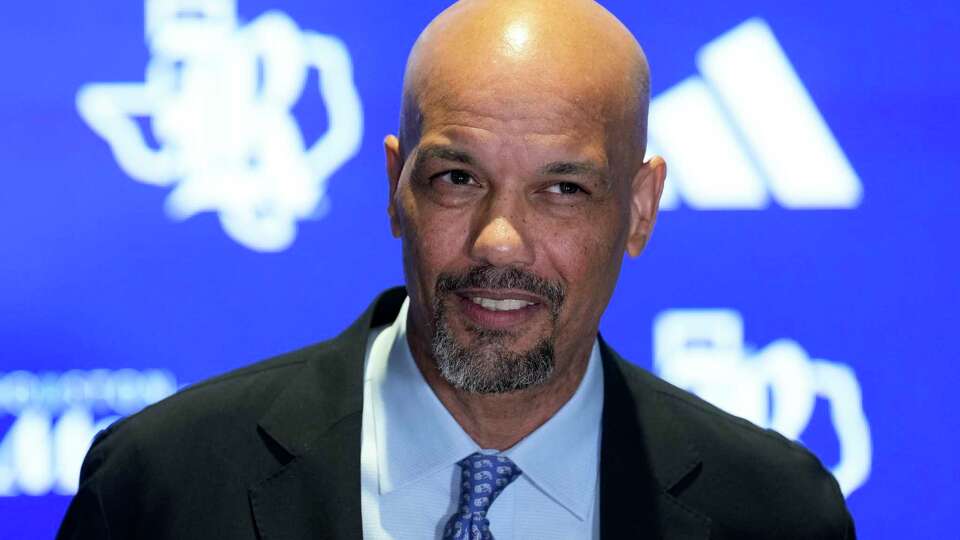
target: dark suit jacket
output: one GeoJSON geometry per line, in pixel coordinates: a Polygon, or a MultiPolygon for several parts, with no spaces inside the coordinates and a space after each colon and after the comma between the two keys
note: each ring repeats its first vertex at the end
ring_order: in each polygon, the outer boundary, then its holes
{"type": "MultiPolygon", "coordinates": [[[[369,329],[394,321],[405,294],[402,288],[383,293],[355,323],[336,338],[199,383],[110,427],[97,437],[83,464],[79,491],[68,510],[57,538],[274,539],[361,538],[360,461],[363,360],[369,329]]],[[[799,445],[728,414],[626,362],[601,340],[605,393],[602,426],[600,478],[601,530],[603,538],[676,539],[853,539],[853,525],[836,482],[813,455],[799,445]]]]}

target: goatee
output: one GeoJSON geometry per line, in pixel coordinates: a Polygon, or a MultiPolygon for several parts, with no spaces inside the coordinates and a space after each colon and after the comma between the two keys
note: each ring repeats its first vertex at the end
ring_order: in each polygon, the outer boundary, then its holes
{"type": "Polygon", "coordinates": [[[432,356],[443,378],[455,388],[473,393],[494,394],[513,392],[544,384],[550,379],[555,367],[553,333],[541,339],[529,350],[517,352],[508,350],[507,345],[514,337],[509,331],[477,328],[467,328],[474,338],[472,345],[461,344],[454,336],[446,316],[445,300],[452,291],[467,288],[524,290],[545,299],[555,325],[564,297],[562,286],[516,268],[499,268],[487,265],[475,267],[462,274],[442,274],[438,277],[434,300],[433,334],[431,340],[432,356]]]}

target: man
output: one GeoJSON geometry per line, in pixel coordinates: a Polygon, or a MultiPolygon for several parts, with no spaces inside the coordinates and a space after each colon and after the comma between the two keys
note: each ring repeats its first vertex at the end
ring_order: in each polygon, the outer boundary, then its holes
{"type": "Polygon", "coordinates": [[[602,7],[587,0],[468,0],[452,6],[430,24],[412,50],[405,77],[400,132],[385,139],[391,228],[402,241],[407,289],[388,290],[340,337],[199,384],[108,429],[96,441],[85,462],[80,487],[61,528],[60,538],[697,538],[853,538],[853,526],[835,481],[812,455],[798,445],[728,415],[626,363],[598,337],[598,323],[614,288],[624,251],[637,257],[651,234],[666,168],[659,156],[643,161],[649,88],[646,59],[632,35],[602,7]]]}

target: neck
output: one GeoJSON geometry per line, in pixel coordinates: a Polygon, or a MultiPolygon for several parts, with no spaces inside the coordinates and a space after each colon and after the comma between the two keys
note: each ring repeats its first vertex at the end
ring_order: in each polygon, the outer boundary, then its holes
{"type": "Polygon", "coordinates": [[[408,334],[410,348],[417,366],[434,393],[462,428],[481,448],[503,450],[510,448],[549,420],[575,393],[586,371],[593,343],[588,343],[562,358],[557,356],[556,369],[547,383],[536,387],[514,392],[499,394],[480,394],[468,392],[454,387],[442,377],[424,341],[408,334]]]}

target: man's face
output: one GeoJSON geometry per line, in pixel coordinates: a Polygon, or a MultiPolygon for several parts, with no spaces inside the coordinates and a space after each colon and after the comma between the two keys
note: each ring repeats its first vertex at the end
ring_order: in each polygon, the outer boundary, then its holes
{"type": "Polygon", "coordinates": [[[575,357],[583,361],[593,343],[599,320],[614,288],[631,224],[632,179],[615,132],[591,97],[552,87],[535,92],[505,84],[481,84],[475,89],[446,84],[421,96],[422,122],[417,143],[404,161],[387,145],[392,179],[391,216],[394,233],[402,237],[407,288],[411,298],[411,339],[424,339],[445,378],[456,387],[482,393],[512,391],[547,382],[553,371],[567,369],[575,357]]]}

